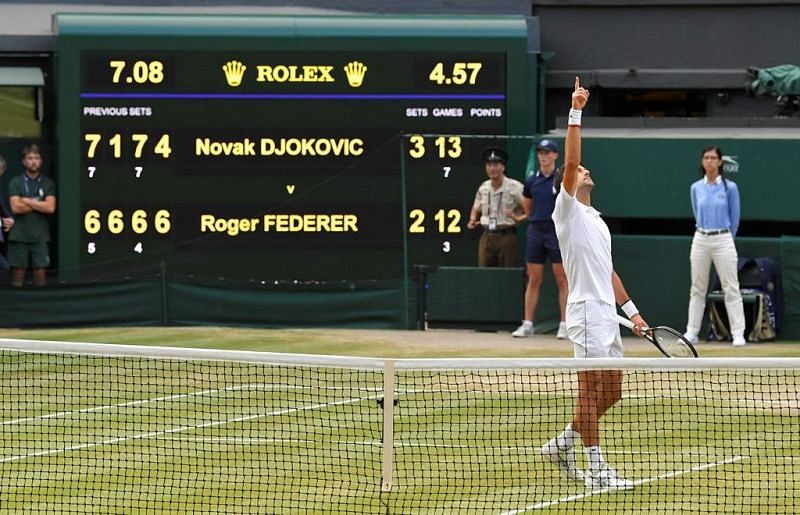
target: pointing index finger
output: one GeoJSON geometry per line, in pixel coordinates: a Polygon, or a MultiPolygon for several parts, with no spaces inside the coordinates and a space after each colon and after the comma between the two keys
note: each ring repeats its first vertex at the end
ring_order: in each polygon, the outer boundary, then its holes
{"type": "Polygon", "coordinates": [[[580,84],[579,77],[576,76],[575,79],[574,91],[578,91],[580,87],[580,84]]]}

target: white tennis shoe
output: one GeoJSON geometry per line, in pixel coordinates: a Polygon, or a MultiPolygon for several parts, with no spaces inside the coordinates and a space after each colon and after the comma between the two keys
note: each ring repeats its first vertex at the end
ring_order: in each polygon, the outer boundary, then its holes
{"type": "Polygon", "coordinates": [[[513,337],[517,338],[521,338],[532,337],[534,333],[534,328],[532,324],[523,323],[521,326],[511,333],[513,337]]]}
{"type": "Polygon", "coordinates": [[[560,322],[557,333],[556,337],[558,338],[556,339],[568,339],[568,334],[566,324],[565,322],[560,322]]]}
{"type": "Polygon", "coordinates": [[[695,334],[687,331],[683,336],[685,337],[688,342],[695,346],[698,342],[698,336],[695,334]]]}
{"type": "Polygon", "coordinates": [[[585,475],[576,465],[575,453],[573,448],[565,449],[560,449],[556,443],[554,438],[541,448],[541,452],[549,461],[557,466],[561,471],[565,475],[571,480],[583,483],[585,482],[585,475]]]}
{"type": "Polygon", "coordinates": [[[618,489],[629,490],[635,487],[634,483],[617,475],[616,471],[606,463],[602,463],[601,467],[597,470],[588,470],[585,477],[585,483],[586,487],[593,490],[604,489],[618,489]]]}

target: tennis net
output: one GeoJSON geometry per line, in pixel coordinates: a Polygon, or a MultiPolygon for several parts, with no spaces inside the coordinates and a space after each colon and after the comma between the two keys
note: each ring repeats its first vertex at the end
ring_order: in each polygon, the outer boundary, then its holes
{"type": "MultiPolygon", "coordinates": [[[[82,513],[489,513],[793,513],[800,489],[800,359],[731,359],[511,360],[397,360],[92,344],[0,340],[0,394],[2,401],[0,440],[0,507],[7,512],[82,513]],[[592,489],[567,479],[539,452],[543,444],[562,430],[572,417],[577,387],[576,371],[591,368],[624,371],[623,397],[601,420],[603,453],[619,474],[633,482],[633,490],[592,489]]],[[[578,467],[587,467],[582,451],[577,453],[578,467]]]]}

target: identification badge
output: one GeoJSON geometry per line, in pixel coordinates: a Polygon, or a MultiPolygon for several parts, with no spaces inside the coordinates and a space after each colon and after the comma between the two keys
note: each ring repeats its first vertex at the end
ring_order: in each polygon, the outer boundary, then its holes
{"type": "Polygon", "coordinates": [[[489,222],[488,229],[491,231],[495,231],[497,228],[497,218],[495,217],[490,217],[489,222]]]}

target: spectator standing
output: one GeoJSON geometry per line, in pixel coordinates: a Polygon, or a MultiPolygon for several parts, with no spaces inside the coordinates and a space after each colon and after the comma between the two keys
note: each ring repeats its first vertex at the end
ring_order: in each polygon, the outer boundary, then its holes
{"type": "Polygon", "coordinates": [[[488,179],[481,184],[475,197],[467,226],[470,230],[482,225],[483,231],[479,244],[478,262],[480,267],[519,267],[519,250],[516,229],[517,217],[523,214],[522,201],[522,183],[514,179],[505,176],[505,172],[508,156],[505,150],[498,148],[488,148],[482,153],[488,179]]]}
{"type": "Polygon", "coordinates": [[[34,143],[24,147],[22,153],[23,174],[12,179],[9,184],[9,197],[11,210],[15,217],[15,224],[9,235],[8,252],[8,260],[11,267],[11,285],[19,288],[24,284],[26,269],[31,267],[33,275],[33,281],[36,286],[44,286],[46,282],[46,270],[50,263],[49,251],[50,233],[50,217],[56,210],[56,188],[53,180],[41,174],[42,160],[40,147],[34,143]]]}
{"type": "Polygon", "coordinates": [[[512,337],[528,337],[534,334],[534,314],[538,304],[540,291],[544,276],[545,263],[549,259],[558,290],[560,321],[556,338],[563,339],[567,338],[565,314],[568,291],[567,282],[552,216],[557,192],[555,181],[556,162],[559,152],[557,143],[549,139],[542,139],[536,147],[536,154],[539,165],[538,170],[527,177],[523,189],[523,215],[518,221],[528,220],[526,247],[526,263],[527,283],[524,300],[524,314],[522,324],[512,333],[512,337]]]}
{"type": "Polygon", "coordinates": [[[691,343],[697,343],[706,305],[706,300],[711,264],[716,268],[724,293],[724,300],[730,324],[733,346],[742,346],[746,344],[744,333],[746,325],[737,269],[738,256],[734,241],[740,221],[740,198],[737,185],[724,177],[722,150],[716,146],[710,146],[702,150],[699,170],[701,178],[690,186],[691,203],[696,223],[696,227],[690,251],[691,281],[687,326],[685,336],[691,343]]]}

